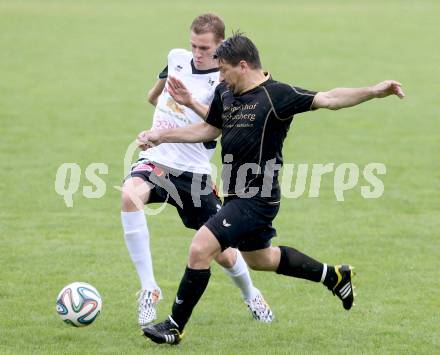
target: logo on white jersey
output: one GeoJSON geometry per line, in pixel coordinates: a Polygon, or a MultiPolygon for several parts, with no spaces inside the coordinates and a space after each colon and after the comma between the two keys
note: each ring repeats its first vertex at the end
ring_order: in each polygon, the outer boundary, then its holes
{"type": "Polygon", "coordinates": [[[183,68],[181,65],[177,65],[175,68],[176,73],[177,72],[180,72],[183,68]]]}

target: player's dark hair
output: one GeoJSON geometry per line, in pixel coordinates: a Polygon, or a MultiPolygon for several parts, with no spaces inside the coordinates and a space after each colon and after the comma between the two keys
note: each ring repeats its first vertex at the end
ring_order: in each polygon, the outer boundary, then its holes
{"type": "Polygon", "coordinates": [[[239,32],[237,32],[223,42],[221,44],[217,49],[214,55],[214,57],[229,64],[233,66],[237,66],[240,61],[243,60],[247,62],[249,66],[253,69],[261,69],[261,63],[258,50],[254,43],[250,39],[239,32]]]}
{"type": "Polygon", "coordinates": [[[196,34],[213,33],[216,40],[218,42],[222,41],[225,37],[225,25],[223,21],[220,17],[215,14],[211,13],[205,13],[195,18],[192,23],[190,29],[192,31],[196,34]]]}

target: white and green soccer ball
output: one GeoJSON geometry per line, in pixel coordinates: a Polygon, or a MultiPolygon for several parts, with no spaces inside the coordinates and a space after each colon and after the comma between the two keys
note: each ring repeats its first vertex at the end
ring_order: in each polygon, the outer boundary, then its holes
{"type": "Polygon", "coordinates": [[[62,320],[71,325],[77,327],[83,327],[89,325],[98,317],[101,312],[102,306],[102,299],[95,287],[87,283],[81,282],[73,282],[63,288],[57,296],[56,305],[56,310],[62,320]]]}

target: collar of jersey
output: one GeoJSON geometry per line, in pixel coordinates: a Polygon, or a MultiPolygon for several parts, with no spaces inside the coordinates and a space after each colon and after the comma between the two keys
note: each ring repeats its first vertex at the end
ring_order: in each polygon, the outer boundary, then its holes
{"type": "Polygon", "coordinates": [[[195,67],[193,59],[191,59],[192,74],[207,74],[220,71],[218,67],[204,70],[200,70],[195,67]]]}
{"type": "Polygon", "coordinates": [[[260,82],[253,84],[253,85],[246,88],[239,93],[238,94],[238,95],[242,95],[258,87],[266,82],[270,79],[271,79],[271,76],[269,72],[264,72],[265,79],[260,82]]]}

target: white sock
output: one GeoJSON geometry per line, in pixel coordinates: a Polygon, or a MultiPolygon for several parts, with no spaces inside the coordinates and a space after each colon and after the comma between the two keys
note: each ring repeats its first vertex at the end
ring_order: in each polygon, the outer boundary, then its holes
{"type": "Polygon", "coordinates": [[[320,282],[323,283],[327,274],[327,268],[328,270],[327,264],[324,263],[323,266],[323,270],[320,282]]]}
{"type": "Polygon", "coordinates": [[[258,291],[253,285],[246,262],[244,260],[240,252],[237,249],[237,258],[235,263],[233,267],[228,269],[224,268],[225,271],[231,278],[236,285],[236,286],[240,288],[242,295],[243,299],[251,299],[255,297],[258,293],[258,291]]]}
{"type": "Polygon", "coordinates": [[[158,288],[157,284],[154,277],[150,247],[150,241],[148,228],[144,211],[126,212],[121,211],[121,218],[124,231],[124,237],[127,248],[132,261],[136,268],[141,283],[142,289],[146,289],[150,290],[158,288]]]}

